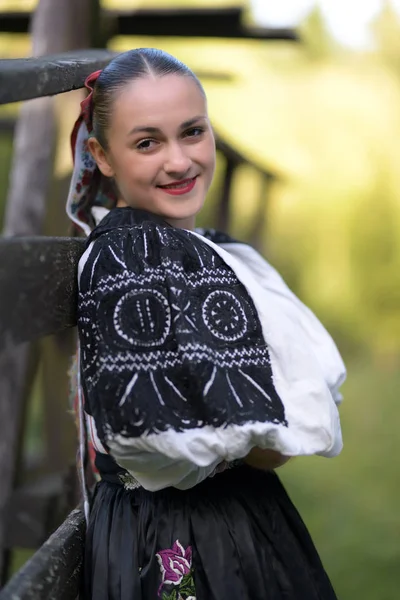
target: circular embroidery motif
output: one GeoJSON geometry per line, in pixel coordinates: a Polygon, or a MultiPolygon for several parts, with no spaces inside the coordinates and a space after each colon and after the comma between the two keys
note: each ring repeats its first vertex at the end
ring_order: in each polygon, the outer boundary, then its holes
{"type": "Polygon", "coordinates": [[[132,345],[149,347],[162,345],[165,341],[169,333],[171,324],[171,319],[170,308],[167,300],[164,295],[156,290],[144,289],[145,290],[131,291],[124,295],[118,302],[114,310],[113,321],[116,332],[121,337],[132,345]]]}
{"type": "Polygon", "coordinates": [[[203,320],[206,326],[213,335],[219,339],[230,342],[238,341],[245,333],[247,328],[247,319],[241,304],[233,293],[225,291],[214,291],[208,295],[203,305],[202,312],[203,320]]]}

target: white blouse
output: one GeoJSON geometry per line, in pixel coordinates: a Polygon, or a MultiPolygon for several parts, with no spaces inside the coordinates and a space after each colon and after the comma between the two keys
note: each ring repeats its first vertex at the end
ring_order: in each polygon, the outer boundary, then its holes
{"type": "MultiPolygon", "coordinates": [[[[338,407],[342,398],[339,389],[346,376],[344,364],[332,339],[316,317],[289,289],[277,271],[250,246],[239,243],[216,244],[199,232],[186,232],[189,239],[205,244],[232,270],[238,280],[246,289],[255,306],[268,349],[274,387],[284,407],[285,421],[250,418],[245,422],[220,425],[209,422],[179,430],[172,427],[133,436],[113,425],[100,425],[96,416],[87,414],[88,429],[94,446],[99,452],[109,452],[120,466],[126,469],[144,488],[154,491],[170,486],[185,490],[194,486],[212,473],[222,461],[231,461],[245,457],[255,447],[272,449],[288,456],[309,455],[316,454],[327,457],[336,456],[343,449],[338,407]]],[[[95,239],[89,246],[80,261],[78,280],[81,289],[82,274],[90,267],[91,286],[96,286],[96,266],[99,254],[99,245],[95,239]]],[[[266,403],[272,401],[268,391],[261,388],[249,372],[241,369],[239,361],[237,370],[242,376],[241,389],[253,390],[260,397],[264,395],[266,403]]],[[[123,394],[133,394],[139,375],[133,371],[123,394]]],[[[190,401],[166,375],[170,391],[180,395],[183,403],[190,401]]],[[[121,282],[123,278],[125,260],[115,247],[112,254],[121,265],[121,282]]],[[[214,382],[213,370],[203,389],[204,399],[214,382]]],[[[239,391],[231,384],[232,393],[240,407],[243,403],[239,391]]],[[[125,409],[123,395],[115,399],[116,411],[120,405],[125,409]]],[[[81,343],[85,338],[85,322],[80,322],[81,343]]],[[[93,301],[82,294],[82,306],[93,301]]],[[[128,410],[135,410],[134,396],[128,410]]],[[[156,391],[161,388],[152,380],[156,391]]],[[[100,361],[107,362],[105,355],[100,361]]],[[[120,276],[116,273],[114,281],[120,276]]]]}

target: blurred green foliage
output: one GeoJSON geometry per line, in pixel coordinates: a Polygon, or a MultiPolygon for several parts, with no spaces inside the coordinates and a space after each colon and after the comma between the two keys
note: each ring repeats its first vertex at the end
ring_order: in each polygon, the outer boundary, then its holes
{"type": "MultiPolygon", "coordinates": [[[[306,458],[294,460],[280,472],[288,489],[310,529],[341,600],[395,600],[399,599],[400,525],[398,498],[400,491],[400,462],[397,449],[400,335],[400,21],[388,1],[373,26],[377,48],[361,53],[347,52],[330,38],[319,11],[313,11],[302,24],[303,40],[301,44],[250,41],[149,38],[113,39],[111,47],[122,50],[139,45],[156,45],[177,55],[195,69],[224,71],[235,76],[232,83],[204,80],[212,121],[218,131],[250,159],[277,176],[265,199],[266,221],[262,249],[299,296],[316,312],[338,342],[350,371],[341,410],[345,447],[338,459],[306,458]]],[[[253,168],[242,167],[234,184],[232,233],[239,238],[250,238],[260,194],[260,181],[253,168]]],[[[3,211],[11,153],[10,138],[0,134],[0,217],[3,211]]],[[[220,162],[207,204],[198,224],[213,224],[224,167],[220,162]]],[[[29,447],[34,448],[40,426],[39,411],[35,409],[29,447]]],[[[146,5],[193,5],[199,2],[157,0],[146,5]]],[[[10,37],[0,37],[0,53],[11,55],[10,37]]],[[[106,0],[107,6],[132,5],[131,0],[106,0]]],[[[15,38],[21,53],[26,51],[26,39],[15,38]]],[[[207,0],[208,5],[232,4],[207,0]]]]}
{"type": "Polygon", "coordinates": [[[340,600],[397,600],[399,596],[399,581],[400,545],[399,541],[400,517],[398,498],[400,487],[400,461],[396,450],[398,437],[398,398],[400,386],[400,374],[379,370],[366,360],[355,360],[346,355],[349,372],[348,382],[344,385],[344,400],[341,411],[344,440],[344,449],[341,455],[333,460],[316,457],[295,459],[280,471],[281,475],[292,498],[310,530],[340,600]]]}

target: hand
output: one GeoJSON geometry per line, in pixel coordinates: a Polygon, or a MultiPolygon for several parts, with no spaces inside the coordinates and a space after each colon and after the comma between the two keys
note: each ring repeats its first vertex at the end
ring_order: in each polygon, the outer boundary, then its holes
{"type": "Polygon", "coordinates": [[[289,461],[291,457],[283,455],[273,450],[267,449],[263,449],[256,447],[251,450],[247,456],[243,459],[245,463],[252,467],[263,470],[273,470],[282,466],[289,461]]]}

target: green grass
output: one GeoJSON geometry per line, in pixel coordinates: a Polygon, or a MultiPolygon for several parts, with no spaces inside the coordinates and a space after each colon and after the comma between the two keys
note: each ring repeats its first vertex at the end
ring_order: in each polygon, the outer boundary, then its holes
{"type": "Polygon", "coordinates": [[[400,514],[398,497],[400,492],[400,461],[396,450],[398,437],[398,395],[400,387],[400,373],[380,371],[368,361],[354,364],[350,360],[348,381],[344,387],[345,398],[341,410],[345,449],[338,458],[331,460],[317,457],[296,459],[281,471],[281,475],[292,498],[309,528],[340,600],[398,600],[400,596],[398,571],[400,562],[400,514]]]}

